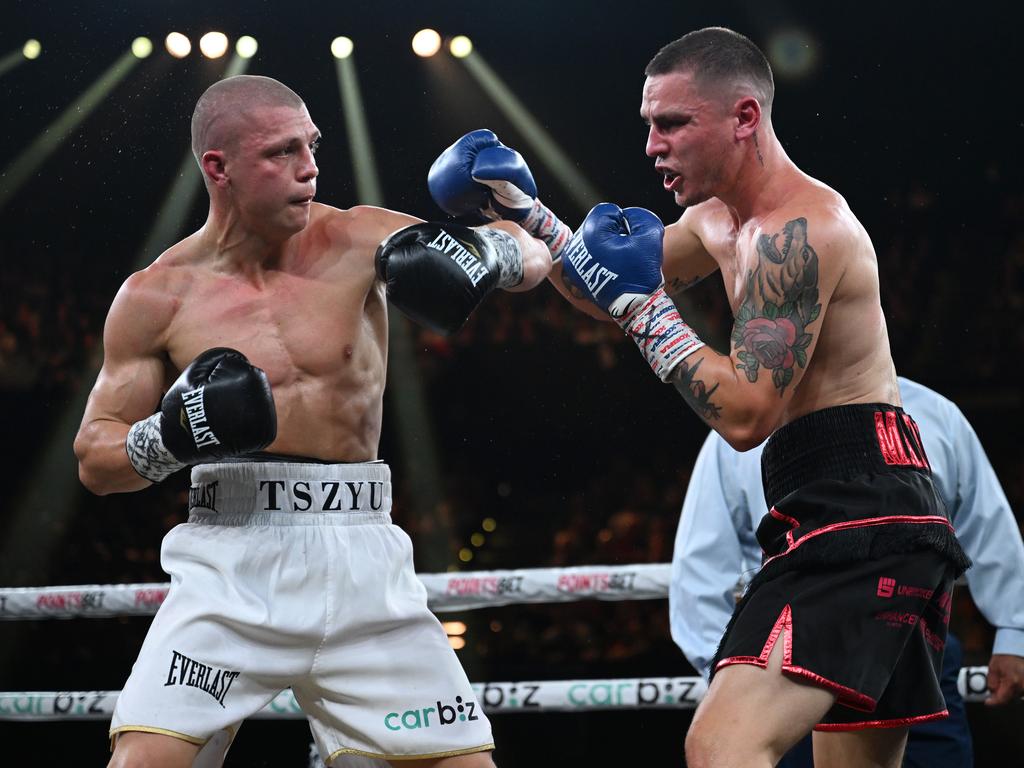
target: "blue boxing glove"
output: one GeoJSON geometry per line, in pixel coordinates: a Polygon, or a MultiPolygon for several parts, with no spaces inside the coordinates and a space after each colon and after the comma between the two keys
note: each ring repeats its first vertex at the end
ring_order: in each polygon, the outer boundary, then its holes
{"type": "Polygon", "coordinates": [[[643,208],[622,209],[612,203],[600,203],[592,209],[563,252],[565,279],[610,315],[635,342],[656,374],[665,382],[677,364],[705,345],[682,319],[674,303],[664,290],[661,268],[664,227],[656,215],[643,208]]]}
{"type": "Polygon", "coordinates": [[[515,222],[533,236],[546,243],[553,260],[557,260],[572,234],[571,230],[537,199],[537,188],[530,169],[519,153],[501,143],[491,130],[479,129],[465,135],[441,153],[428,171],[428,187],[435,202],[448,214],[454,216],[477,214],[491,220],[501,219],[515,222]]]}

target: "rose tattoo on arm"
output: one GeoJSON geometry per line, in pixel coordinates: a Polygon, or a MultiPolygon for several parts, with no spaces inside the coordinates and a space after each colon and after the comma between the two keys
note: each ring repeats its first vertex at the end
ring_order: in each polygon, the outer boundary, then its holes
{"type": "Polygon", "coordinates": [[[761,235],[757,243],[758,264],[748,275],[746,296],[737,313],[731,338],[740,360],[736,367],[744,372],[749,382],[757,382],[761,368],[771,371],[773,383],[781,395],[793,379],[795,365],[805,368],[807,364],[807,349],[814,337],[806,330],[819,316],[821,308],[818,289],[818,256],[807,239],[807,220],[801,217],[787,222],[780,233],[761,235]]]}

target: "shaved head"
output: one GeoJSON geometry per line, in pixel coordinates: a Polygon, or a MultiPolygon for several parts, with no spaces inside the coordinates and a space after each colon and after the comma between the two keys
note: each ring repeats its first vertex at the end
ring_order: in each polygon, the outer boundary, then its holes
{"type": "Polygon", "coordinates": [[[275,79],[263,76],[239,75],[218,81],[209,87],[198,100],[191,121],[191,144],[193,153],[200,165],[204,152],[234,144],[246,122],[246,113],[254,108],[267,107],[290,107],[296,109],[304,108],[304,102],[294,91],[275,79]]]}
{"type": "Polygon", "coordinates": [[[766,116],[770,114],[774,96],[774,81],[768,61],[758,47],[746,37],[732,30],[721,27],[709,27],[691,32],[663,47],[647,65],[644,74],[650,77],[676,72],[692,74],[698,86],[731,98],[737,91],[755,96],[766,116]]]}

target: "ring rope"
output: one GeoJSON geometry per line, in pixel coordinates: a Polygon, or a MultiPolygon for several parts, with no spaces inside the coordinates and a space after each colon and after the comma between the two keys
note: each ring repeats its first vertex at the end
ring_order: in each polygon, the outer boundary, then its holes
{"type": "MultiPolygon", "coordinates": [[[[472,688],[487,714],[550,712],[574,712],[604,710],[694,709],[706,693],[706,683],[702,678],[686,676],[603,679],[530,681],[473,683],[472,688]]],[[[0,721],[110,720],[119,691],[77,691],[41,692],[0,692],[0,721]]],[[[987,666],[973,666],[961,668],[958,678],[958,689],[966,702],[982,702],[987,696],[987,666]]],[[[290,690],[283,690],[263,709],[253,715],[251,719],[301,719],[306,718],[290,690]]]]}
{"type": "MultiPolygon", "coordinates": [[[[418,574],[427,591],[429,607],[436,612],[467,610],[516,604],[563,603],[587,599],[614,600],[662,599],[668,596],[671,565],[665,563],[616,566],[593,566],[418,574]]],[[[0,588],[0,620],[12,620],[153,615],[166,597],[170,583],[141,583],[137,584],[0,588]]]]}
{"type": "MultiPolygon", "coordinates": [[[[671,564],[636,564],[623,566],[593,566],[418,574],[427,591],[430,609],[440,612],[529,603],[564,603],[590,599],[611,601],[667,598],[671,571],[671,564]]],[[[472,685],[486,712],[566,712],[599,709],[693,709],[707,690],[701,677],[650,677],[614,679],[478,683],[472,685]]],[[[142,583],[138,584],[0,588],[0,619],[10,620],[154,615],[168,593],[169,583],[142,583]]],[[[28,720],[105,719],[111,716],[118,691],[71,691],[67,692],[0,692],[0,720],[28,720]]],[[[987,666],[962,667],[957,684],[966,702],[983,701],[987,695],[987,666]]],[[[270,719],[296,719],[304,717],[288,689],[252,717],[270,719]]]]}

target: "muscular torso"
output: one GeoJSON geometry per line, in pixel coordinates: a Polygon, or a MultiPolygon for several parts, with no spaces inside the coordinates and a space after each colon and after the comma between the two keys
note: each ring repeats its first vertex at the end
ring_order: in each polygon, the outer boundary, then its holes
{"type": "Polygon", "coordinates": [[[376,458],[380,431],[387,352],[387,316],[383,285],[374,279],[373,250],[392,225],[360,222],[359,208],[344,212],[317,205],[309,225],[295,237],[282,261],[253,272],[221,268],[197,249],[198,238],[187,239],[163,256],[167,296],[173,307],[163,342],[167,354],[166,375],[168,385],[200,352],[218,345],[238,349],[267,374],[277,411],[278,434],[268,451],[338,461],[363,461],[376,458]]]}
{"type": "MultiPolygon", "coordinates": [[[[807,329],[817,339],[813,354],[781,418],[780,425],[814,410],[839,404],[875,402],[900,403],[884,317],[880,304],[876,257],[869,237],[841,197],[829,188],[806,177],[793,187],[783,206],[767,215],[738,226],[726,205],[714,198],[688,211],[687,224],[720,269],[734,317],[748,298],[749,279],[761,263],[763,274],[778,280],[786,266],[767,263],[762,254],[766,237],[781,250],[785,249],[785,224],[800,217],[806,218],[806,243],[824,260],[819,265],[817,286],[822,296],[829,296],[824,312],[807,329]],[[840,248],[825,248],[824,237],[842,239],[840,248]]],[[[669,285],[691,282],[705,275],[693,273],[694,266],[678,264],[677,274],[672,274],[672,262],[666,254],[666,278],[669,285]]]]}

